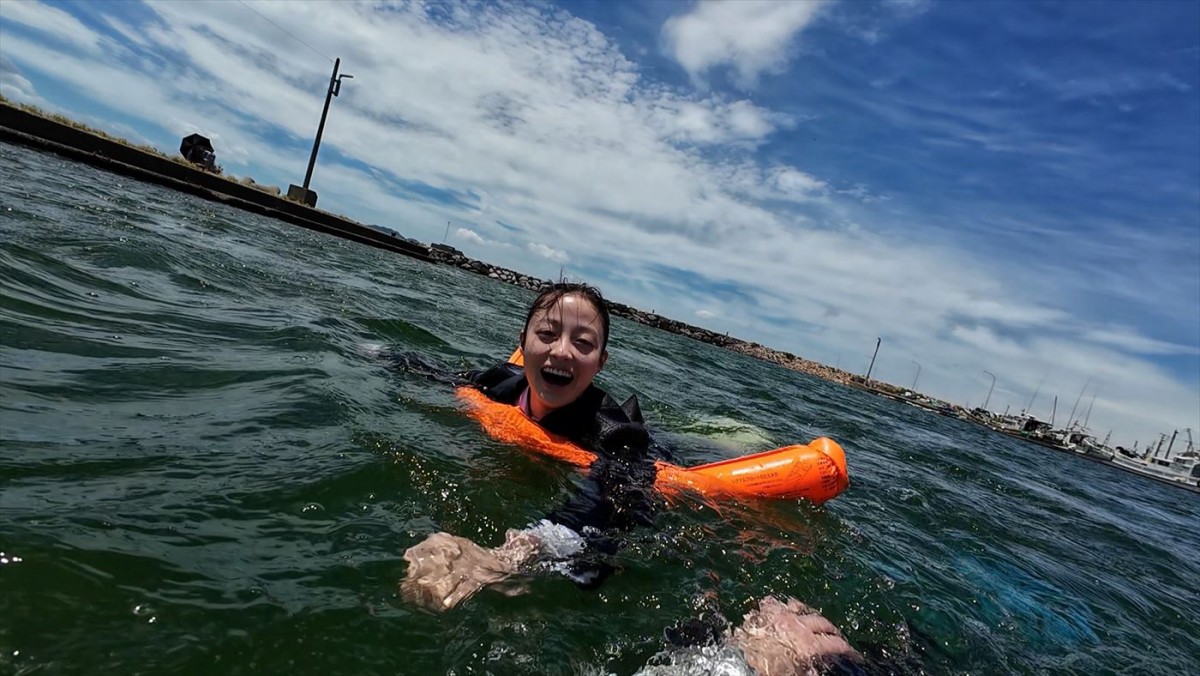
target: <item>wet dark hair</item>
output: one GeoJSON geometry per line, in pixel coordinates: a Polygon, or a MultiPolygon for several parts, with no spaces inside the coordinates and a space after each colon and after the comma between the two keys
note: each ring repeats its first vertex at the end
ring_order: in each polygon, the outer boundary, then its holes
{"type": "Polygon", "coordinates": [[[584,283],[576,283],[561,281],[549,286],[541,291],[531,305],[524,322],[522,332],[527,331],[530,322],[534,314],[540,310],[548,310],[564,297],[572,295],[577,295],[590,303],[594,308],[599,316],[601,324],[601,351],[606,350],[610,331],[610,315],[608,305],[597,288],[584,283]]]}

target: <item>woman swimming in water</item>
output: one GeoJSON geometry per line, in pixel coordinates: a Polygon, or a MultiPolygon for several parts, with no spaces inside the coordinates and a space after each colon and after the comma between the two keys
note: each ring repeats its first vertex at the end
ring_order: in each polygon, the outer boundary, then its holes
{"type": "Polygon", "coordinates": [[[461,374],[461,378],[496,402],[514,405],[549,432],[559,435],[597,454],[580,490],[565,504],[528,529],[508,531],[504,545],[488,550],[467,539],[439,532],[404,553],[410,568],[400,588],[407,599],[440,611],[455,606],[485,586],[498,584],[515,575],[555,569],[584,587],[598,586],[613,569],[604,559],[617,552],[616,533],[652,523],[659,499],[654,490],[655,458],[635,395],[620,405],[592,382],[607,361],[610,320],[608,308],[599,291],[585,284],[558,283],[544,290],[531,305],[519,338],[524,366],[506,363],[487,370],[461,374]]]}

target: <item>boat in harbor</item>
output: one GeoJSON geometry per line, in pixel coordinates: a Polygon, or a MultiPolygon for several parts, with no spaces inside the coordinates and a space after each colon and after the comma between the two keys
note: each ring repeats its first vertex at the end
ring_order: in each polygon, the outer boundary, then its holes
{"type": "Polygon", "coordinates": [[[1189,440],[1186,450],[1173,456],[1170,455],[1170,447],[1164,457],[1159,457],[1157,448],[1152,454],[1148,446],[1142,454],[1119,446],[1111,459],[1112,464],[1124,469],[1163,481],[1180,484],[1191,489],[1200,491],[1200,455],[1191,439],[1191,429],[1188,433],[1189,440]]]}
{"type": "MultiPolygon", "coordinates": [[[[1073,420],[1067,428],[1054,429],[1054,412],[1057,408],[1057,397],[1051,415],[1051,423],[1042,420],[1024,410],[1020,414],[995,413],[982,407],[969,409],[944,402],[910,390],[887,391],[871,388],[872,393],[922,409],[982,426],[1005,435],[1026,441],[1039,446],[1070,454],[1158,481],[1200,493],[1200,456],[1191,437],[1191,429],[1187,430],[1188,441],[1186,450],[1172,457],[1170,445],[1164,457],[1158,457],[1158,452],[1150,453],[1149,447],[1141,454],[1134,450],[1109,446],[1110,433],[1101,442],[1086,427],[1091,411],[1090,404],[1083,421],[1073,420]]],[[[1073,408],[1068,418],[1075,418],[1073,408]]]]}
{"type": "Polygon", "coordinates": [[[1052,428],[1051,424],[1028,414],[1023,413],[1019,415],[999,415],[984,424],[1002,433],[1035,441],[1043,441],[1050,432],[1052,428]]]}
{"type": "Polygon", "coordinates": [[[1108,446],[1107,436],[1104,442],[1099,441],[1084,428],[1075,427],[1063,430],[1051,430],[1044,436],[1047,442],[1061,449],[1106,460],[1112,460],[1117,451],[1108,446]]]}

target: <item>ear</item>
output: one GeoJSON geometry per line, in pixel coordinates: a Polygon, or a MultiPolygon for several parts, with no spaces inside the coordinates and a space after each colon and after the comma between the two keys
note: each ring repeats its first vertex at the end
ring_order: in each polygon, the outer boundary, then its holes
{"type": "Polygon", "coordinates": [[[526,332],[523,328],[519,335],[519,348],[523,351],[525,347],[526,332]]]}
{"type": "Polygon", "coordinates": [[[609,356],[607,350],[603,350],[600,359],[600,365],[597,371],[602,370],[609,356]]]}

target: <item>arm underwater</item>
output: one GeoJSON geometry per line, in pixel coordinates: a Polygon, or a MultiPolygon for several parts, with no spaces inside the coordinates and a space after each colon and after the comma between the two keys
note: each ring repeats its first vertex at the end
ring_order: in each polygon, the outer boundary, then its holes
{"type": "MultiPolygon", "coordinates": [[[[844,450],[834,441],[822,436],[805,445],[796,445],[684,469],[658,460],[655,484],[659,490],[693,490],[707,497],[729,496],[786,499],[805,499],[817,504],[833,499],[848,487],[849,481],[844,450]]],[[[584,468],[589,467],[596,458],[595,454],[547,431],[524,415],[517,407],[493,401],[474,387],[458,387],[456,396],[467,404],[467,414],[477,421],[492,438],[584,468]]],[[[517,364],[524,362],[518,349],[508,361],[517,364]]]]}

